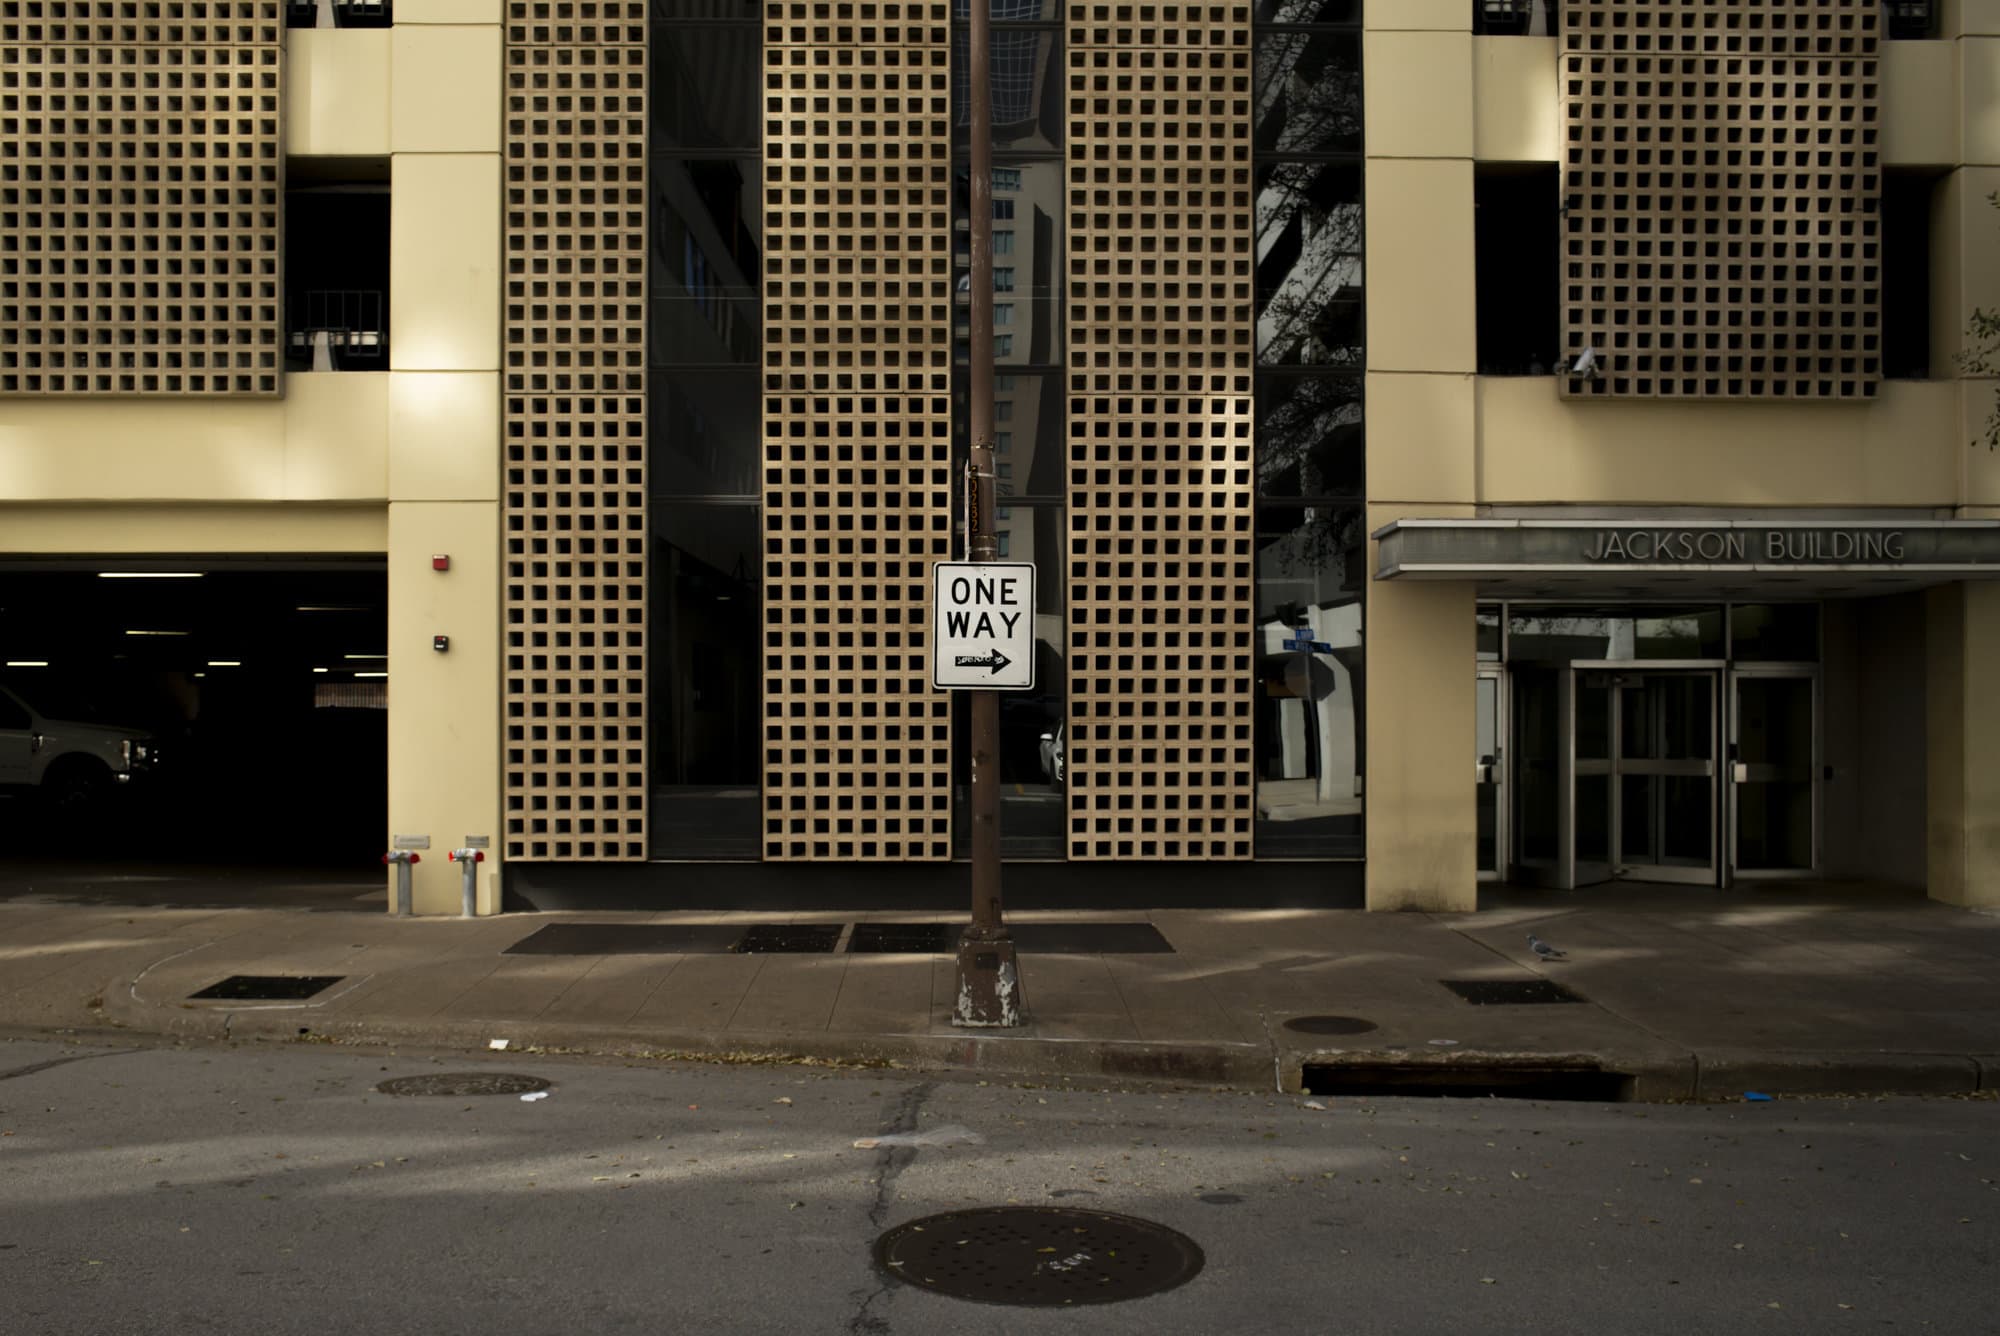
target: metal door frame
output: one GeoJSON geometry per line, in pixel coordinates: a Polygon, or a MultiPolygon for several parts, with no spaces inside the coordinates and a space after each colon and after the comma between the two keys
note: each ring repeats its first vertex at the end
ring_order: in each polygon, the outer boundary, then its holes
{"type": "MultiPolygon", "coordinates": [[[[1478,663],[1475,674],[1475,692],[1479,682],[1490,679],[1495,682],[1495,751],[1490,762],[1476,756],[1475,791],[1479,783],[1492,782],[1495,786],[1495,866],[1492,871],[1476,869],[1476,881],[1505,882],[1512,876],[1511,805],[1511,779],[1512,757],[1510,674],[1504,663],[1478,663]],[[1490,782],[1486,776],[1489,770],[1493,773],[1490,782]]],[[[1475,809],[1475,860],[1477,834],[1475,809]]]]}
{"type": "Polygon", "coordinates": [[[1735,881],[1778,881],[1818,877],[1822,864],[1824,836],[1824,752],[1823,673],[1821,664],[1801,662],[1773,662],[1735,666],[1726,673],[1727,707],[1725,742],[1727,769],[1721,778],[1727,789],[1726,801],[1727,827],[1725,886],[1735,881]],[[1811,757],[1809,770],[1811,786],[1811,867],[1803,869],[1741,869],[1737,867],[1739,818],[1738,785],[1749,781],[1737,758],[1740,735],[1740,720],[1737,682],[1744,678],[1809,679],[1811,686],[1811,757]]]}
{"type": "MultiPolygon", "coordinates": [[[[1726,884],[1725,860],[1733,857],[1733,829],[1726,845],[1722,790],[1725,737],[1725,691],[1733,692],[1726,659],[1628,660],[1571,661],[1571,677],[1580,672],[1603,673],[1613,678],[1609,703],[1610,762],[1593,762],[1590,773],[1607,773],[1610,778],[1608,821],[1610,861],[1601,880],[1716,886],[1726,884]],[[1624,861],[1622,843],[1623,759],[1621,692],[1632,688],[1617,679],[1650,676],[1678,676],[1704,672],[1711,680],[1709,737],[1711,742],[1707,773],[1710,783],[1710,859],[1707,868],[1680,868],[1646,865],[1643,874],[1634,872],[1624,861]]],[[[1573,781],[1568,786],[1570,875],[1575,876],[1573,836],[1575,791],[1573,781]]],[[[1570,716],[1572,731],[1570,754],[1574,753],[1574,714],[1570,716]]]]}

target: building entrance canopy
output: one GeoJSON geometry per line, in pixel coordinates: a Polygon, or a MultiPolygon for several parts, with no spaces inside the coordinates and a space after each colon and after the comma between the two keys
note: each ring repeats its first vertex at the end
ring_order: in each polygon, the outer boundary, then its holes
{"type": "Polygon", "coordinates": [[[1654,520],[1408,519],[1391,523],[1371,535],[1379,542],[1376,579],[1471,580],[1483,596],[1678,597],[1690,595],[1795,599],[1877,595],[1960,580],[2000,578],[2000,522],[1963,520],[1654,520]]]}

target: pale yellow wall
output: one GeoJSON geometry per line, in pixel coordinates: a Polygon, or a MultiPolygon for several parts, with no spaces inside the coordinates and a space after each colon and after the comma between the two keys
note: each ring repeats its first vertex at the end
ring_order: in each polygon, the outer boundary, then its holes
{"type": "MultiPolygon", "coordinates": [[[[497,872],[500,851],[499,642],[500,628],[499,511],[488,502],[399,501],[389,505],[389,834],[430,834],[434,845],[413,872],[414,906],[419,914],[457,914],[461,902],[458,870],[444,855],[469,834],[493,838],[484,873],[497,872]],[[430,569],[433,554],[449,554],[452,569],[441,573],[430,569]],[[451,637],[449,650],[441,654],[430,648],[437,633],[451,637]]],[[[497,912],[494,877],[482,877],[481,913],[497,912]]],[[[393,874],[384,884],[393,893],[393,874]]]]}
{"type": "Polygon", "coordinates": [[[391,493],[397,500],[497,500],[499,493],[500,386],[498,372],[395,372],[390,378],[390,437],[389,468],[391,493]]]}
{"type": "Polygon", "coordinates": [[[2000,694],[1992,686],[2000,677],[2000,584],[1975,583],[1934,588],[1928,595],[1926,712],[1928,761],[1927,809],[1928,889],[1931,897],[1961,905],[2000,906],[2000,694]]]}
{"type": "Polygon", "coordinates": [[[1471,24],[1471,5],[1464,0],[1365,0],[1363,24],[1366,30],[1402,30],[1469,31],[1471,24]]]}
{"type": "Polygon", "coordinates": [[[1390,373],[1370,371],[1364,384],[1369,426],[1368,488],[1371,499],[1381,502],[1474,502],[1477,498],[1476,420],[1477,402],[1475,377],[1464,373],[1390,373]]]}
{"type": "Polygon", "coordinates": [[[1553,39],[1478,36],[1472,39],[1474,72],[1476,157],[1482,161],[1554,162],[1559,158],[1559,43],[1553,39]]]}
{"type": "MultiPolygon", "coordinates": [[[[1370,371],[1473,372],[1476,364],[1476,301],[1474,283],[1473,165],[1470,159],[1369,159],[1366,164],[1367,336],[1370,371]]],[[[1369,427],[1371,454],[1383,424],[1371,413],[1369,427]]]]}
{"type": "Polygon", "coordinates": [[[389,376],[381,373],[321,373],[288,376],[283,400],[77,399],[8,400],[0,410],[0,496],[10,500],[344,501],[386,497],[389,376]]]}
{"type": "Polygon", "coordinates": [[[0,502],[0,550],[12,554],[118,553],[137,554],[381,553],[387,544],[386,509],[379,504],[241,505],[190,504],[0,502]]]}
{"type": "Polygon", "coordinates": [[[392,28],[391,149],[397,153],[498,153],[500,146],[502,111],[502,35],[497,23],[453,26],[399,25],[392,28]]]}
{"type": "MultiPolygon", "coordinates": [[[[1371,910],[1469,911],[1476,908],[1476,827],[1473,740],[1474,587],[1468,582],[1369,580],[1366,589],[1366,907],[1371,910]]],[[[1369,531],[1412,513],[1401,506],[1370,506],[1369,531]]],[[[1431,508],[1422,513],[1432,517],[1468,517],[1469,509],[1431,508]]],[[[1377,545],[1370,541],[1367,557],[1370,572],[1377,566],[1377,545]]]]}
{"type": "Polygon", "coordinates": [[[395,10],[396,27],[407,27],[424,24],[500,24],[504,18],[503,0],[398,0],[395,10]]]}
{"type": "Polygon", "coordinates": [[[497,153],[398,153],[392,157],[391,273],[391,365],[394,370],[496,371],[500,365],[501,259],[501,159],[497,153]]]}
{"type": "Polygon", "coordinates": [[[1960,391],[1952,382],[1887,381],[1873,405],[1712,403],[1661,404],[1645,401],[1564,402],[1553,377],[1478,378],[1478,496],[1483,503],[1540,503],[1842,506],[1846,505],[1949,506],[1956,501],[1963,444],[1959,431],[1960,391]]]}
{"type": "Polygon", "coordinates": [[[1959,75],[1954,43],[1938,41],[1897,41],[1882,42],[1880,50],[1881,129],[1880,140],[1882,162],[1894,166],[1949,165],[1959,161],[1959,75]]]}
{"type": "Polygon", "coordinates": [[[1472,37],[1464,32],[1369,32],[1363,35],[1364,83],[1365,152],[1368,157],[1472,158],[1473,154],[1473,118],[1472,37]],[[1392,77],[1379,77],[1384,71],[1393,71],[1392,77]]]}
{"type": "Polygon", "coordinates": [[[381,156],[390,150],[390,40],[393,29],[291,29],[286,32],[284,135],[288,155],[381,156]]]}

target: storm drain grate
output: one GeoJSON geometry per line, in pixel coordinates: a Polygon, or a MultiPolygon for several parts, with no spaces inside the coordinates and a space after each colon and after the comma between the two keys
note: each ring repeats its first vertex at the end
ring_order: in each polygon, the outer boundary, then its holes
{"type": "Polygon", "coordinates": [[[840,924],[757,924],[749,927],[732,950],[741,953],[825,953],[833,951],[844,925],[840,924]]]}
{"type": "Polygon", "coordinates": [[[954,923],[857,923],[849,941],[848,953],[947,954],[955,951],[965,925],[954,923]]]}
{"type": "Polygon", "coordinates": [[[1310,1095],[1352,1098],[1401,1097],[1463,1098],[1511,1098],[1544,1101],[1616,1102],[1632,1099],[1634,1080],[1628,1074],[1592,1068],[1467,1060],[1459,1062],[1369,1063],[1365,1062],[1309,1063],[1303,1065],[1301,1090],[1310,1095]]]}
{"type": "Polygon", "coordinates": [[[1583,1003],[1586,999],[1563,985],[1546,979],[1526,980],[1451,980],[1439,980],[1445,986],[1473,1005],[1513,1005],[1583,1003]]]}
{"type": "Polygon", "coordinates": [[[346,976],[257,976],[233,975],[190,995],[191,999],[278,1000],[297,1000],[312,997],[341,980],[346,976]]]}
{"type": "Polygon", "coordinates": [[[374,1088],[379,1093],[397,1096],[484,1096],[532,1093],[549,1089],[552,1083],[544,1078],[512,1073],[459,1072],[427,1074],[386,1080],[374,1088]]]}
{"type": "Polygon", "coordinates": [[[1318,1035],[1349,1035],[1370,1032],[1378,1028],[1375,1023],[1356,1017],[1329,1015],[1316,1015],[1291,1018],[1283,1022],[1284,1028],[1302,1033],[1318,1035]]]}
{"type": "Polygon", "coordinates": [[[949,1297],[986,1303],[1038,1307],[1059,1307],[1117,1302],[1154,1295],[1188,1282],[1202,1270],[1205,1258],[1193,1240],[1162,1225],[1128,1216],[1067,1208],[1007,1206],[952,1212],[909,1222],[883,1234],[875,1244],[876,1261],[890,1276],[949,1297]]]}

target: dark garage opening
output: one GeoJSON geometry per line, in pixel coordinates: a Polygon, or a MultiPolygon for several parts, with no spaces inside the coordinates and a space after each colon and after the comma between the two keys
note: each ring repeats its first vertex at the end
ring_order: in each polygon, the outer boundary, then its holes
{"type": "Polygon", "coordinates": [[[0,563],[0,715],[0,798],[0,859],[352,867],[377,874],[386,816],[388,682],[385,565],[380,559],[290,560],[280,563],[174,557],[0,563]],[[144,750],[126,780],[113,773],[127,744],[144,750]]]}

